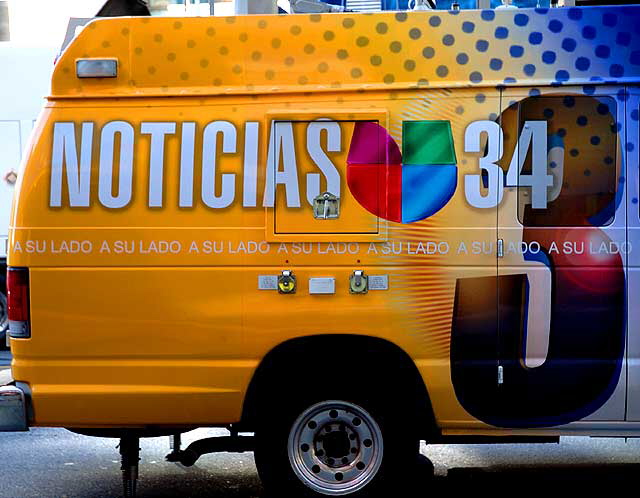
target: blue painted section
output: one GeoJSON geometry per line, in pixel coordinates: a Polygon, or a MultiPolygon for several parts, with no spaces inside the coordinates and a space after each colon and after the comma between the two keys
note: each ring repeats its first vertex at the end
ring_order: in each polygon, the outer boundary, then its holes
{"type": "Polygon", "coordinates": [[[424,219],[434,214],[444,207],[454,194],[457,184],[457,168],[455,164],[448,164],[444,165],[405,165],[402,169],[402,223],[409,223],[424,219]]]}

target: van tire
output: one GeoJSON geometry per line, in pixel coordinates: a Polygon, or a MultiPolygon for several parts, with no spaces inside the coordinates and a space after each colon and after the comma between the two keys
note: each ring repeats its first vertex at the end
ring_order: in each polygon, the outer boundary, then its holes
{"type": "Polygon", "coordinates": [[[325,389],[317,389],[320,383],[312,382],[303,390],[296,389],[286,397],[279,396],[262,409],[256,432],[255,460],[259,475],[269,496],[321,497],[328,496],[346,496],[353,498],[387,496],[393,491],[389,486],[404,488],[416,477],[419,442],[412,414],[403,407],[410,406],[397,389],[393,392],[381,392],[374,374],[363,385],[355,382],[333,383],[325,389]],[[327,443],[323,437],[328,426],[337,436],[327,443]]]}

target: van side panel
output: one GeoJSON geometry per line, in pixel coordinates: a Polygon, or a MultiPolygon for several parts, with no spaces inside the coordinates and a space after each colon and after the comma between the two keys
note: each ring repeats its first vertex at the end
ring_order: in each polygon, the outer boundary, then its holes
{"type": "MultiPolygon", "coordinates": [[[[402,122],[386,118],[412,106],[416,95],[410,93],[392,102],[383,95],[357,97],[343,110],[319,111],[337,105],[328,100],[308,101],[307,115],[336,119],[340,140],[331,146],[327,141],[330,130],[316,130],[313,121],[291,125],[293,162],[286,164],[287,137],[281,138],[279,170],[297,173],[295,181],[277,185],[273,209],[265,205],[274,133],[266,121],[274,115],[287,119],[286,106],[285,99],[271,97],[216,99],[195,107],[189,98],[167,104],[159,99],[144,107],[137,103],[52,103],[40,123],[41,133],[24,176],[14,220],[12,265],[30,267],[32,282],[32,339],[14,342],[16,378],[28,379],[34,392],[37,424],[87,426],[149,423],[157,425],[220,424],[239,420],[243,397],[255,367],[270,350],[288,339],[326,333],[369,335],[389,340],[409,353],[423,373],[439,419],[471,421],[457,401],[451,386],[448,345],[456,277],[461,270],[470,275],[496,275],[491,254],[457,255],[450,248],[464,238],[492,237],[492,213],[480,212],[456,232],[444,227],[435,217],[417,231],[397,226],[391,241],[387,219],[374,220],[372,234],[282,232],[273,223],[291,210],[313,221],[308,196],[313,175],[319,175],[322,189],[328,188],[327,178],[315,161],[324,156],[339,175],[345,213],[352,199],[346,180],[355,122],[371,122],[371,108],[383,110],[380,126],[402,136],[402,122]],[[210,208],[203,199],[203,158],[206,127],[213,122],[230,131],[217,132],[215,196],[222,197],[222,175],[234,175],[234,202],[226,208],[210,208]],[[175,133],[165,135],[161,207],[149,208],[153,138],[141,131],[150,123],[175,123],[175,133]],[[105,206],[122,192],[122,138],[104,145],[113,122],[133,131],[130,203],[118,209],[105,206]],[[69,150],[77,155],[78,176],[69,175],[69,158],[65,155],[62,173],[35,165],[51,164],[62,123],[75,123],[73,134],[63,135],[69,150]],[[290,297],[259,288],[259,277],[278,274],[283,269],[293,269],[299,283],[298,292],[290,297]],[[349,278],[355,268],[386,278],[387,286],[364,295],[349,294],[349,278]],[[114,152],[111,198],[101,186],[100,159],[111,146],[114,152]],[[309,278],[335,277],[336,290],[334,295],[310,295],[309,278]],[[180,207],[189,153],[193,154],[192,205],[180,207]],[[89,189],[82,191],[82,148],[90,139],[89,189]],[[157,409],[158,395],[180,393],[174,412],[157,409]],[[258,157],[255,184],[247,186],[245,179],[255,153],[258,157]],[[257,139],[247,134],[247,123],[255,123],[257,139]],[[195,123],[193,144],[187,138],[191,123],[195,123]],[[67,402],[85,405],[83,410],[71,410],[67,402]],[[225,152],[224,136],[233,137],[225,152]],[[246,202],[246,189],[256,193],[246,202]],[[312,148],[318,138],[321,153],[312,148]],[[321,318],[331,309],[331,321],[321,318]],[[409,294],[416,304],[407,308],[409,294]],[[93,128],[82,136],[87,122],[93,128]],[[299,200],[300,208],[287,207],[299,200]],[[338,119],[349,114],[350,122],[338,119]]],[[[435,91],[431,97],[438,110],[424,115],[434,119],[458,105],[443,98],[445,94],[435,91]]],[[[494,96],[470,112],[469,118],[485,119],[500,107],[494,96]]],[[[452,143],[458,155],[464,150],[464,121],[452,121],[452,143]]],[[[459,189],[440,213],[465,211],[464,191],[459,189]]],[[[460,100],[472,102],[474,93],[460,90],[460,100]]]]}
{"type": "Polygon", "coordinates": [[[13,341],[15,379],[31,385],[37,424],[86,426],[213,425],[237,422],[254,368],[269,351],[288,339],[323,334],[356,334],[383,338],[405,350],[419,368],[442,430],[538,429],[559,432],[558,424],[623,421],[625,417],[626,259],[623,252],[626,150],[616,118],[628,85],[640,80],[637,58],[639,10],[631,7],[364,15],[262,16],[220,19],[116,19],[90,23],[62,56],[54,73],[51,99],[37,124],[37,135],[19,182],[10,237],[10,265],[30,268],[32,338],[13,341]],[[113,79],[75,78],[77,58],[118,58],[118,76],[113,79]],[[278,292],[278,276],[292,270],[298,284],[295,294],[278,292]],[[349,279],[358,269],[370,278],[368,293],[352,292],[349,279]],[[612,57],[592,57],[616,35],[621,42],[612,57]],[[547,389],[561,402],[580,389],[580,406],[546,402],[547,389]],[[578,303],[589,303],[597,295],[602,315],[581,313],[578,303]],[[547,51],[561,41],[570,38],[571,56],[547,51]],[[544,399],[523,414],[518,399],[544,399]],[[576,375],[575,386],[555,381],[576,375]]]}

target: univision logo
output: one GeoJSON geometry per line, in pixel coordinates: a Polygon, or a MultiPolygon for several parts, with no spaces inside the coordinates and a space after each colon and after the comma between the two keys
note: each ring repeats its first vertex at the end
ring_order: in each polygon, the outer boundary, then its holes
{"type": "Polygon", "coordinates": [[[381,218],[400,223],[411,223],[430,217],[444,207],[454,194],[457,184],[457,168],[450,121],[403,121],[402,154],[394,139],[376,122],[358,122],[354,130],[347,162],[347,183],[354,198],[368,211],[381,218]]]}

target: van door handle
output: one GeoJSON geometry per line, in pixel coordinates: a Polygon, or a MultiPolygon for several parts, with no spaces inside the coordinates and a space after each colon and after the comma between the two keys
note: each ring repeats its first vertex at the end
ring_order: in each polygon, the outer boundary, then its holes
{"type": "Polygon", "coordinates": [[[503,239],[498,239],[497,242],[497,257],[499,258],[503,258],[504,256],[504,243],[503,239]]]}

